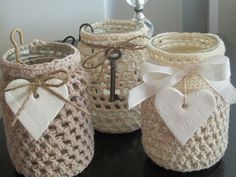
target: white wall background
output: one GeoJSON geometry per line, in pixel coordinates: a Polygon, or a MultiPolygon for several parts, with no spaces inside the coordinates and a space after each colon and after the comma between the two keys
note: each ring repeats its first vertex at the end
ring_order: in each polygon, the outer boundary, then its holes
{"type": "Polygon", "coordinates": [[[9,34],[12,29],[16,27],[19,27],[23,29],[25,34],[25,43],[30,42],[31,40],[36,38],[48,41],[59,39],[61,39],[69,34],[73,35],[78,36],[79,25],[82,23],[87,22],[91,23],[105,19],[104,18],[104,0],[0,0],[0,55],[2,56],[4,51],[11,47],[9,39],[9,34]]]}
{"type": "MultiPolygon", "coordinates": [[[[78,28],[82,23],[87,22],[91,23],[109,18],[122,18],[131,19],[133,15],[133,9],[123,0],[0,0],[0,55],[2,56],[4,52],[12,46],[9,40],[9,32],[15,27],[19,27],[23,29],[25,34],[25,41],[26,43],[36,38],[48,41],[60,39],[69,34],[76,36],[78,36],[78,28]]],[[[155,25],[156,29],[156,32],[173,31],[183,31],[183,0],[149,0],[145,8],[145,13],[155,25]]]]}
{"type": "Polygon", "coordinates": [[[225,39],[233,49],[236,49],[236,20],[235,22],[236,14],[236,0],[219,0],[219,33],[222,34],[225,39]]]}
{"type": "MultiPolygon", "coordinates": [[[[155,26],[155,32],[157,33],[173,31],[183,31],[183,0],[149,0],[145,6],[144,12],[145,16],[149,18],[155,26]]],[[[132,8],[125,3],[125,0],[107,0],[105,1],[109,4],[107,6],[109,7],[107,13],[109,17],[114,18],[124,18],[129,19],[133,17],[134,12],[132,8]]]]}
{"type": "MultiPolygon", "coordinates": [[[[184,31],[189,32],[207,32],[208,24],[208,0],[183,0],[183,27],[184,31]]],[[[216,0],[212,0],[214,1],[216,0]]]]}

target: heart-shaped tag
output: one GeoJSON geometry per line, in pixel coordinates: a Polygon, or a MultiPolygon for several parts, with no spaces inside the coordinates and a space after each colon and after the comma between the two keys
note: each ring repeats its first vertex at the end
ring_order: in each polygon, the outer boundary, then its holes
{"type": "Polygon", "coordinates": [[[214,110],[216,105],[216,101],[214,96],[211,92],[207,90],[203,90],[195,91],[191,92],[186,95],[186,103],[184,106],[184,96],[181,92],[174,88],[170,87],[166,87],[159,90],[155,97],[154,103],[157,110],[166,125],[181,145],[185,145],[185,144],[201,126],[212,114],[214,110]]]}
{"type": "MultiPolygon", "coordinates": [[[[64,106],[65,102],[46,90],[38,86],[37,92],[38,96],[36,99],[33,94],[31,94],[25,105],[18,118],[19,120],[32,136],[36,141],[40,138],[43,133],[48,127],[49,125],[64,106]]],[[[27,86],[5,92],[5,98],[6,102],[15,115],[19,109],[22,105],[27,96],[31,90],[30,91],[30,86],[27,86]]],[[[60,87],[48,87],[52,90],[66,99],[69,97],[67,85],[64,85],[60,87]]],[[[30,84],[29,81],[22,79],[18,79],[9,83],[5,90],[28,84],[30,84]]],[[[57,79],[52,79],[45,82],[51,84],[57,84],[61,83],[61,80],[57,79]]]]}

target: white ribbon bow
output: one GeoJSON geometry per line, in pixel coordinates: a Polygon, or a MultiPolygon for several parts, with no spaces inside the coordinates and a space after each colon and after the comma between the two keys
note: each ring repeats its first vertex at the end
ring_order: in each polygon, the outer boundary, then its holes
{"type": "Polygon", "coordinates": [[[129,96],[128,100],[129,108],[130,109],[136,106],[147,99],[153,96],[157,93],[160,88],[173,86],[179,82],[187,75],[190,73],[197,73],[203,77],[216,92],[218,92],[227,103],[232,104],[236,103],[236,91],[235,87],[231,84],[230,79],[231,74],[229,57],[224,56],[217,56],[206,59],[206,61],[199,63],[188,65],[183,68],[177,68],[158,65],[153,64],[149,63],[144,63],[141,68],[141,75],[144,83],[134,88],[129,91],[129,96]]]}

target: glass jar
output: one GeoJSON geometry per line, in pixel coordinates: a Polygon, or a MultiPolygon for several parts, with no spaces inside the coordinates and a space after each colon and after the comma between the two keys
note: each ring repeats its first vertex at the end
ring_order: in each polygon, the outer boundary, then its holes
{"type": "Polygon", "coordinates": [[[79,44],[79,48],[81,53],[82,61],[83,62],[89,57],[94,55],[91,59],[90,65],[93,66],[103,62],[103,64],[88,70],[91,76],[91,80],[89,89],[90,99],[92,103],[92,117],[94,128],[99,131],[107,133],[126,133],[134,131],[140,128],[140,123],[141,119],[140,114],[140,107],[132,110],[128,110],[127,100],[128,96],[128,91],[133,87],[140,83],[139,71],[141,63],[145,62],[146,49],[144,48],[138,50],[126,49],[121,49],[122,57],[116,61],[115,86],[115,92],[117,99],[113,101],[110,100],[111,92],[111,63],[108,59],[104,60],[105,50],[105,49],[122,43],[133,38],[132,44],[139,45],[145,45],[147,41],[146,38],[140,36],[146,35],[147,30],[145,26],[138,22],[126,20],[107,20],[109,21],[100,22],[93,24],[89,28],[85,26],[81,30],[80,34],[81,40],[79,44]],[[91,31],[91,27],[94,29],[91,31]],[[97,56],[96,53],[100,53],[97,56]]]}
{"type": "MultiPolygon", "coordinates": [[[[142,133],[142,140],[145,152],[155,163],[167,169],[184,172],[199,170],[208,168],[218,162],[224,154],[227,147],[228,141],[229,109],[229,104],[225,102],[223,98],[197,73],[192,73],[185,78],[185,85],[181,80],[177,85],[173,86],[183,93],[185,88],[187,93],[194,90],[206,89],[213,93],[216,100],[216,106],[212,115],[194,134],[187,142],[184,146],[181,145],[172,134],[160,116],[154,105],[154,97],[152,97],[142,103],[142,113],[143,119],[141,127],[142,133]]],[[[152,62],[164,66],[169,66],[177,68],[182,68],[189,64],[196,64],[204,61],[210,57],[217,56],[221,56],[225,54],[225,47],[223,41],[217,36],[212,34],[190,33],[164,33],[152,38],[148,47],[148,52],[152,62]]]]}
{"type": "MultiPolygon", "coordinates": [[[[83,171],[88,165],[92,159],[94,152],[94,133],[91,120],[91,117],[67,103],[64,106],[40,138],[36,141],[18,120],[14,127],[12,126],[15,116],[10,109],[4,99],[2,93],[3,115],[4,125],[6,136],[8,149],[12,162],[18,173],[22,174],[27,177],[37,177],[41,176],[45,177],[54,176],[74,176],[83,171]]],[[[81,66],[80,59],[80,53],[76,48],[68,44],[56,43],[47,43],[37,40],[30,44],[20,46],[20,61],[23,63],[16,63],[15,49],[8,50],[4,55],[0,63],[3,75],[3,88],[15,79],[25,79],[30,81],[58,70],[66,71],[69,75],[69,79],[66,85],[69,93],[69,101],[81,108],[88,111],[90,104],[87,91],[88,75],[81,66]]]]}

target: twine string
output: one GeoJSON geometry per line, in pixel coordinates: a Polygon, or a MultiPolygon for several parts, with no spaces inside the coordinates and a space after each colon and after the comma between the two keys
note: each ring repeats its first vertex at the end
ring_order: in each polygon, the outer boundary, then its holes
{"type": "Polygon", "coordinates": [[[187,76],[187,74],[184,78],[184,100],[183,103],[184,101],[183,106],[184,109],[187,105],[187,100],[186,102],[187,98],[187,92],[186,94],[187,90],[187,86],[186,82],[187,78],[186,79],[187,76]]]}
{"type": "Polygon", "coordinates": [[[146,48],[146,46],[132,43],[131,42],[139,38],[143,38],[150,39],[145,35],[140,35],[129,39],[123,42],[120,42],[109,46],[97,45],[85,43],[92,48],[99,48],[103,49],[99,51],[98,52],[93,54],[86,58],[82,64],[84,69],[93,69],[97,68],[101,66],[101,68],[98,75],[97,80],[99,79],[104,69],[104,66],[107,59],[117,50],[121,50],[121,55],[122,55],[124,50],[126,49],[131,50],[140,50],[146,48]],[[95,57],[104,53],[104,55],[98,58],[98,61],[102,60],[101,61],[101,62],[96,63],[91,66],[87,66],[87,63],[93,59],[95,57]]]}
{"type": "Polygon", "coordinates": [[[90,115],[91,114],[87,111],[68,100],[58,93],[51,89],[52,87],[57,88],[58,88],[64,85],[68,82],[69,78],[69,76],[67,72],[63,70],[58,70],[56,71],[40,77],[36,79],[33,82],[24,84],[11,88],[5,90],[5,92],[7,92],[11,91],[25,87],[29,87],[29,91],[27,95],[22,104],[15,115],[15,118],[12,124],[13,127],[16,123],[19,117],[19,116],[25,108],[26,103],[29,101],[31,95],[33,95],[36,99],[40,96],[39,95],[37,91],[39,87],[40,87],[52,94],[52,95],[76,108],[88,115],[90,115]],[[57,84],[54,84],[48,83],[46,82],[52,79],[59,79],[61,82],[57,84]]]}
{"type": "Polygon", "coordinates": [[[193,72],[194,71],[190,71],[187,75],[184,76],[183,81],[184,86],[183,90],[184,88],[184,92],[183,95],[184,93],[183,103],[182,107],[185,108],[188,106],[187,99],[187,79],[193,72]]]}
{"type": "Polygon", "coordinates": [[[22,61],[20,59],[20,47],[17,43],[15,37],[16,33],[18,33],[20,42],[20,45],[22,45],[24,40],[24,35],[23,31],[19,28],[16,28],[12,30],[10,36],[10,40],[13,45],[15,49],[15,53],[16,63],[22,63],[22,61]]]}

